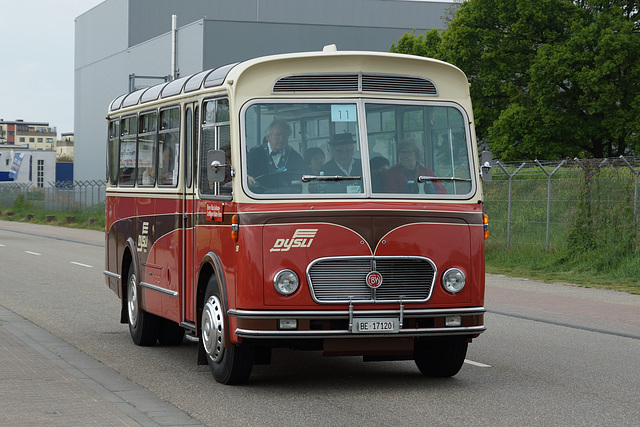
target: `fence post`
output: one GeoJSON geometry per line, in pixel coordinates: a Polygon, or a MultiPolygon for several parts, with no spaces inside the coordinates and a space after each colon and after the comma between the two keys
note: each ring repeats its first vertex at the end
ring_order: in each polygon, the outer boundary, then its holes
{"type": "Polygon", "coordinates": [[[525,166],[526,162],[523,162],[516,170],[513,174],[509,174],[498,160],[497,163],[503,171],[508,177],[509,184],[508,197],[508,209],[507,232],[507,249],[510,249],[511,225],[511,214],[512,192],[512,178],[525,166]]]}
{"type": "Polygon", "coordinates": [[[620,157],[627,165],[634,175],[634,225],[636,240],[635,238],[636,244],[636,249],[637,247],[638,225],[638,213],[637,215],[638,207],[638,190],[640,170],[636,171],[635,169],[628,161],[625,157],[621,155],[620,157]]]}
{"type": "Polygon", "coordinates": [[[548,177],[547,205],[546,235],[546,250],[549,251],[550,229],[550,210],[551,188],[551,180],[553,175],[565,164],[565,159],[550,173],[546,170],[542,164],[535,158],[535,162],[542,170],[548,177]]]}
{"type": "Polygon", "coordinates": [[[590,170],[582,164],[577,157],[573,160],[579,164],[585,173],[587,177],[588,184],[589,190],[589,210],[593,209],[592,208],[592,178],[599,170],[609,159],[603,159],[595,170],[590,170]]]}

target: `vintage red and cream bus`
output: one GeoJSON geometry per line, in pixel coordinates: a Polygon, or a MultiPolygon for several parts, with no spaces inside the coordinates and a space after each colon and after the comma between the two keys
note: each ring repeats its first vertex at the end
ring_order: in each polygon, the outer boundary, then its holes
{"type": "Polygon", "coordinates": [[[136,345],[178,345],[185,337],[199,343],[198,363],[210,365],[215,380],[227,384],[246,382],[255,364],[270,364],[272,348],[282,347],[321,351],[326,356],[359,355],[366,361],[413,359],[424,376],[453,376],[461,369],[469,342],[484,331],[484,241],[488,232],[480,181],[490,176],[488,164],[482,167],[476,144],[467,77],[455,66],[432,59],[388,53],[340,51],[329,45],[323,51],[269,56],[216,68],[120,96],[110,104],[108,115],[105,281],[123,302],[119,321],[127,323],[136,345]]]}

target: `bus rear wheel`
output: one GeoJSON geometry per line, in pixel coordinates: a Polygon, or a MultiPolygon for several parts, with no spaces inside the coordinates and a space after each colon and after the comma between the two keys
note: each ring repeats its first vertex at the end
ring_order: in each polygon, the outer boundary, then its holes
{"type": "Polygon", "coordinates": [[[129,330],[133,341],[136,345],[143,346],[154,346],[158,338],[159,330],[159,318],[152,314],[139,309],[138,292],[137,280],[134,269],[133,261],[130,265],[127,281],[127,306],[129,330]]]}
{"type": "Polygon", "coordinates": [[[204,349],[208,363],[216,381],[223,384],[239,384],[247,381],[253,368],[253,348],[234,345],[225,347],[226,335],[225,326],[226,316],[223,304],[220,298],[219,289],[214,277],[208,283],[202,314],[201,325],[201,344],[204,349]]]}
{"type": "Polygon", "coordinates": [[[418,368],[423,375],[429,377],[450,377],[456,375],[463,365],[466,355],[468,345],[467,340],[455,340],[422,342],[415,340],[414,359],[418,368]]]}

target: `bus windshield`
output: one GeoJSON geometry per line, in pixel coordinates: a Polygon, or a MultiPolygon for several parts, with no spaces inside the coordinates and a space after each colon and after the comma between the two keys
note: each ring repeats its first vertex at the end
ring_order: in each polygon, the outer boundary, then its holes
{"type": "Polygon", "coordinates": [[[470,159],[471,146],[466,116],[456,104],[355,100],[335,101],[329,102],[283,102],[255,103],[244,109],[244,182],[250,193],[259,198],[288,195],[300,197],[360,197],[469,198],[475,190],[470,159]]]}

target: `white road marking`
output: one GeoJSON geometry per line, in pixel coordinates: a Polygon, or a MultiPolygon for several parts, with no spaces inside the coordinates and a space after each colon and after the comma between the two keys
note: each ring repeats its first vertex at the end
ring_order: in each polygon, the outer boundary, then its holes
{"type": "Polygon", "coordinates": [[[4,244],[0,244],[0,247],[5,247],[5,245],[4,244]]]}
{"type": "Polygon", "coordinates": [[[94,268],[90,265],[84,264],[72,261],[69,263],[76,265],[89,268],[94,268]]]}
{"type": "Polygon", "coordinates": [[[39,253],[34,252],[30,251],[25,251],[25,253],[34,255],[41,256],[41,254],[39,253]]]}
{"type": "Polygon", "coordinates": [[[464,362],[471,365],[484,368],[489,368],[492,366],[478,362],[476,362],[471,360],[465,359],[464,362]]]}

